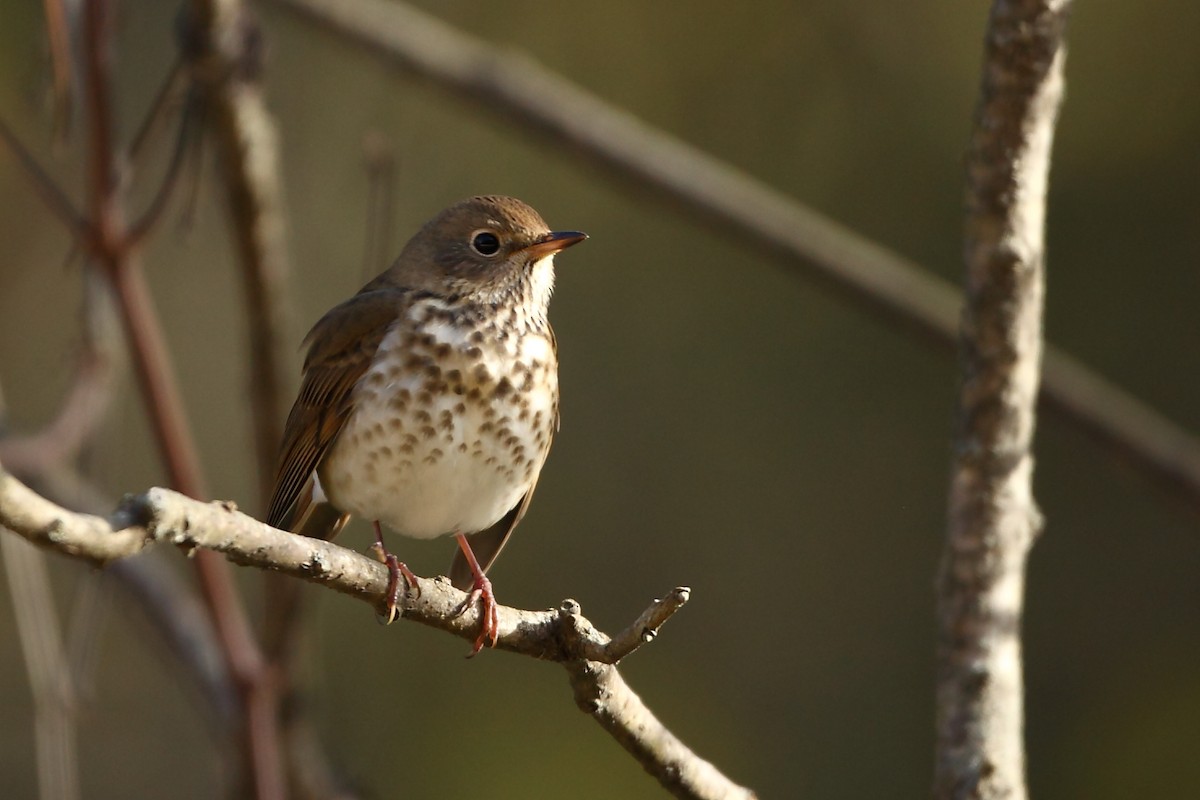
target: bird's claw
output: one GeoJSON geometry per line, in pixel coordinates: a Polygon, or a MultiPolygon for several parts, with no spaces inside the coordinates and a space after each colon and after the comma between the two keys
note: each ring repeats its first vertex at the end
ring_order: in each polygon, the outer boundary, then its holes
{"type": "Polygon", "coordinates": [[[489,647],[495,647],[498,637],[498,607],[493,593],[491,581],[484,576],[478,576],[469,594],[456,611],[456,616],[461,616],[478,601],[480,605],[480,632],[474,643],[473,647],[467,657],[472,657],[480,652],[486,643],[489,647]]]}
{"type": "Polygon", "coordinates": [[[381,615],[381,622],[386,625],[392,623],[402,615],[399,603],[402,591],[401,586],[401,577],[404,581],[404,593],[410,588],[416,588],[418,598],[420,594],[420,588],[415,575],[410,569],[393,554],[387,551],[378,541],[371,549],[376,558],[387,567],[389,576],[385,597],[385,614],[381,615]]]}

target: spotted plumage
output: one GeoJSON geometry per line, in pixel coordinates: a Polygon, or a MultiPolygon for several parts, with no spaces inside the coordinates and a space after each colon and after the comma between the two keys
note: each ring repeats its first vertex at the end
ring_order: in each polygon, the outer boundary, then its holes
{"type": "Polygon", "coordinates": [[[492,563],[528,506],[558,423],[557,346],[547,318],[555,253],[587,237],[577,232],[552,232],[532,208],[510,197],[475,197],[452,206],[421,228],[389,269],[323,317],[309,333],[302,386],[286,425],[268,523],[312,535],[333,536],[353,513],[418,539],[458,534],[461,548],[450,571],[455,585],[480,591],[485,607],[485,627],[477,644],[496,638],[494,603],[484,571],[492,563]],[[341,513],[312,513],[327,503],[341,513]]]}

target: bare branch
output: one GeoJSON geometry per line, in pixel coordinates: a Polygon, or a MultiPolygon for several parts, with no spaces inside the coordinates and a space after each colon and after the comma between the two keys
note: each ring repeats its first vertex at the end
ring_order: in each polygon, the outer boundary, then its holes
{"type": "MultiPolygon", "coordinates": [[[[126,365],[108,286],[93,268],[84,268],[83,336],[73,383],[55,419],[37,434],[2,437],[2,412],[0,408],[0,463],[44,496],[71,509],[93,513],[112,507],[112,501],[78,471],[77,462],[94,438],[111,403],[115,384],[126,365]]],[[[76,603],[67,642],[77,697],[81,696],[95,651],[96,597],[105,590],[98,584],[112,579],[135,599],[134,608],[144,614],[170,654],[179,659],[203,698],[200,707],[226,733],[234,723],[237,703],[205,610],[191,587],[157,557],[121,560],[88,584],[76,603]]]]}
{"type": "MultiPolygon", "coordinates": [[[[611,105],[520,54],[489,45],[400,2],[380,0],[273,0],[387,59],[391,63],[466,98],[483,111],[501,114],[541,135],[610,178],[618,176],[638,188],[654,190],[691,215],[797,270],[819,279],[857,305],[949,352],[958,340],[958,290],[909,261],[705,153],[611,105]]],[[[1118,453],[1146,477],[1200,511],[1200,440],[1056,349],[1048,345],[1040,399],[1103,446],[1118,453]]]]}
{"type": "MultiPolygon", "coordinates": [[[[719,798],[749,800],[755,797],[753,792],[730,782],[713,764],[698,757],[665,727],[625,682],[615,665],[577,657],[563,662],[568,672],[578,707],[593,718],[642,764],[644,768],[675,796],[685,798],[719,798]]],[[[592,651],[598,638],[604,639],[581,614],[577,602],[567,599],[557,612],[567,652],[584,653],[592,651]]],[[[682,588],[673,591],[665,601],[656,601],[631,628],[645,630],[642,624],[657,619],[660,624],[686,602],[689,591],[682,588]]]]}
{"type": "Polygon", "coordinates": [[[275,460],[287,409],[284,387],[288,386],[289,322],[288,264],[285,243],[286,232],[277,129],[265,102],[261,84],[263,40],[257,19],[240,0],[191,0],[184,44],[189,71],[204,108],[204,119],[215,136],[241,267],[250,345],[249,379],[251,390],[259,494],[265,504],[274,476],[275,460]]]}
{"type": "Polygon", "coordinates": [[[1032,441],[1042,348],[1045,203],[1053,134],[1063,90],[1064,36],[1069,0],[995,0],[987,30],[981,94],[968,161],[966,247],[966,302],[962,325],[963,377],[949,503],[948,533],[939,576],[938,705],[935,798],[1022,798],[1026,796],[1023,732],[1023,685],[1020,632],[1027,555],[1042,522],[1032,495],[1032,441]]]}
{"type": "Polygon", "coordinates": [[[144,533],[136,529],[115,531],[105,519],[91,515],[71,514],[68,528],[64,522],[64,509],[45,499],[23,485],[5,471],[0,471],[0,507],[4,508],[0,523],[25,537],[37,545],[50,548],[97,565],[128,556],[140,551],[146,543],[144,533]]]}
{"type": "MultiPolygon", "coordinates": [[[[160,451],[173,485],[193,496],[205,496],[199,461],[163,336],[140,266],[135,258],[125,219],[115,140],[110,80],[112,72],[112,0],[87,0],[83,12],[84,92],[89,131],[89,193],[92,235],[88,245],[94,258],[112,282],[133,358],[134,367],[160,451]]],[[[200,552],[193,564],[230,672],[239,691],[244,717],[239,750],[244,756],[257,798],[282,798],[284,791],[278,748],[276,703],[268,672],[226,564],[209,553],[200,552]]]]}
{"type": "MultiPolygon", "coordinates": [[[[0,524],[41,546],[101,564],[139,551],[152,542],[169,542],[188,552],[199,548],[223,553],[232,562],[301,578],[366,602],[379,612],[383,611],[388,580],[387,569],[375,560],[332,543],[277,530],[240,513],[230,503],[202,503],[161,487],[126,499],[110,520],[69,512],[41,498],[0,469],[0,524]]],[[[611,640],[580,615],[578,603],[566,601],[559,610],[530,611],[500,606],[497,648],[563,664],[569,674],[578,706],[593,717],[665,787],[681,798],[753,798],[753,793],[733,783],[710,764],[694,754],[658,720],[624,682],[615,666],[588,659],[591,654],[621,655],[609,648],[611,640]]],[[[466,594],[452,587],[446,578],[420,578],[401,603],[403,617],[473,642],[479,622],[477,607],[462,611],[466,594]]],[[[687,598],[686,590],[674,590],[665,600],[656,602],[632,627],[637,631],[657,629],[687,598]]]]}
{"type": "MultiPolygon", "coordinates": [[[[239,0],[193,0],[186,8],[182,45],[197,99],[202,105],[204,122],[213,135],[224,176],[223,182],[241,268],[249,347],[248,367],[258,493],[264,504],[271,489],[287,399],[289,338],[289,267],[285,245],[285,222],[277,129],[265,102],[261,79],[264,44],[256,16],[239,0]]],[[[294,695],[293,665],[273,644],[298,629],[280,618],[288,609],[297,610],[297,584],[268,575],[265,580],[264,645],[276,692],[285,711],[281,720],[282,736],[289,744],[302,743],[307,749],[302,761],[293,754],[287,764],[297,790],[315,792],[320,782],[331,787],[330,770],[312,769],[320,761],[315,736],[303,736],[308,730],[298,718],[304,709],[294,695]]]]}
{"type": "Polygon", "coordinates": [[[690,587],[677,587],[664,598],[655,600],[642,614],[637,620],[614,638],[601,651],[588,653],[589,659],[609,664],[615,664],[657,636],[659,629],[690,599],[690,587]]]}

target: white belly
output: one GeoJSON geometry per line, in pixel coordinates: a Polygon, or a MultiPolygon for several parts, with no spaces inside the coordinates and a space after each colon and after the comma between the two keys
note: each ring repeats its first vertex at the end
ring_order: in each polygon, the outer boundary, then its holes
{"type": "Polygon", "coordinates": [[[511,510],[532,487],[548,453],[556,415],[557,377],[555,357],[549,339],[539,334],[526,335],[516,342],[476,344],[447,328],[435,330],[435,345],[451,345],[449,355],[442,347],[439,372],[430,371],[431,345],[403,340],[395,330],[381,343],[380,352],[394,352],[396,357],[374,363],[355,389],[354,409],[320,469],[320,479],[327,496],[341,510],[381,523],[404,535],[423,539],[456,532],[472,533],[489,527],[511,510]]]}

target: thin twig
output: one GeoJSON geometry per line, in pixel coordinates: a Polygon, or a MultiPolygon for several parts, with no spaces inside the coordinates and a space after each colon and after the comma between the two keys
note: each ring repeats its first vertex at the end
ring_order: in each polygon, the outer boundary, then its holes
{"type": "MultiPolygon", "coordinates": [[[[89,122],[89,193],[93,234],[89,246],[92,255],[112,282],[132,353],[135,372],[166,468],[173,485],[192,496],[205,496],[199,462],[172,370],[165,343],[142,272],[132,253],[122,209],[122,192],[118,175],[109,81],[111,70],[111,7],[108,0],[89,0],[84,8],[85,105],[89,122]]],[[[197,576],[230,671],[240,691],[245,722],[241,742],[257,798],[276,798],[284,796],[278,750],[275,702],[265,665],[226,565],[218,558],[202,551],[194,561],[197,576]]]]}
{"type": "MultiPolygon", "coordinates": [[[[42,798],[79,797],[76,728],[82,688],[89,685],[96,633],[105,615],[105,603],[96,601],[101,592],[98,576],[86,575],[80,584],[66,637],[61,636],[55,598],[41,553],[1,541],[22,651],[25,656],[35,707],[35,734],[39,786],[42,798]]],[[[98,431],[111,404],[120,357],[106,288],[92,270],[83,272],[84,284],[83,336],[73,383],[55,419],[37,434],[0,439],[0,461],[36,481],[43,492],[55,494],[73,507],[95,501],[100,495],[74,468],[98,431]]]]}
{"type": "Polygon", "coordinates": [[[937,747],[933,796],[940,799],[1020,800],[1027,795],[1023,735],[1023,683],[1020,630],[1028,553],[1042,522],[1032,494],[1032,443],[1043,339],[1045,205],[1053,135],[1063,92],[1064,36],[1070,0],[995,0],[987,27],[980,100],[967,161],[966,302],[962,323],[962,379],[949,501],[948,528],[938,582],[937,747]]]}
{"type": "MultiPolygon", "coordinates": [[[[85,285],[83,338],[75,379],[60,412],[49,426],[33,435],[11,437],[0,441],[0,461],[27,480],[35,481],[40,491],[69,507],[85,509],[111,508],[111,501],[78,471],[77,462],[95,434],[111,403],[117,368],[122,364],[122,341],[113,318],[110,282],[87,264],[81,272],[85,285]]],[[[68,642],[76,699],[90,672],[100,606],[87,600],[103,598],[108,578],[131,593],[166,647],[186,668],[182,671],[193,678],[203,702],[198,704],[224,737],[234,726],[238,704],[204,608],[197,603],[191,590],[155,559],[124,560],[106,573],[87,582],[77,601],[68,642]]],[[[68,209],[76,235],[76,251],[93,248],[90,223],[75,211],[62,193],[0,122],[0,129],[50,204],[68,209]]],[[[164,83],[136,137],[130,155],[137,155],[164,106],[179,71],[177,65],[164,83]]],[[[44,746],[53,743],[39,732],[39,763],[45,761],[44,746]]],[[[39,668],[39,675],[51,675],[49,668],[39,668]]],[[[71,737],[55,735],[54,742],[71,737]]],[[[35,694],[43,695],[35,684],[35,694]]]]}
{"type": "MultiPolygon", "coordinates": [[[[200,696],[199,706],[221,735],[234,728],[238,702],[206,612],[190,586],[155,553],[145,557],[120,559],[96,577],[102,582],[112,581],[134,599],[131,606],[144,615],[164,646],[164,650],[178,660],[200,696]]],[[[83,426],[83,421],[61,422],[61,418],[78,415],[85,407],[78,398],[96,398],[86,412],[89,420],[99,420],[93,408],[106,406],[108,400],[91,386],[80,388],[79,383],[95,383],[97,372],[94,366],[78,371],[75,384],[56,420],[37,435],[0,439],[0,465],[56,504],[92,515],[113,507],[113,502],[75,469],[80,450],[72,450],[62,438],[63,430],[72,431],[72,439],[83,426]]],[[[81,595],[67,641],[77,697],[87,696],[86,685],[95,651],[95,606],[81,595]]],[[[98,584],[95,590],[83,589],[94,596],[105,591],[98,584]]],[[[82,448],[88,437],[79,436],[75,443],[82,448]]]]}
{"type": "Polygon", "coordinates": [[[172,65],[151,102],[148,110],[130,141],[129,148],[130,157],[135,158],[141,154],[151,136],[159,127],[166,114],[170,99],[175,91],[183,70],[183,59],[177,59],[172,65]]]}
{"type": "MultiPolygon", "coordinates": [[[[500,114],[533,131],[593,167],[605,178],[620,177],[637,188],[654,190],[682,210],[796,270],[819,279],[857,305],[949,353],[957,343],[960,292],[912,262],[864,238],[764,184],[593,95],[521,54],[495,47],[459,31],[403,3],[386,0],[273,0],[386,59],[392,64],[466,98],[482,111],[500,114]]],[[[1040,399],[1103,446],[1121,456],[1154,483],[1200,511],[1200,440],[1055,348],[1047,346],[1040,399]]]]}
{"type": "Polygon", "coordinates": [[[262,501],[268,499],[288,401],[284,394],[289,374],[285,369],[290,352],[288,279],[290,273],[285,244],[285,223],[277,130],[265,102],[261,86],[263,43],[256,17],[238,0],[191,0],[185,39],[187,65],[205,112],[204,117],[216,141],[241,267],[250,352],[249,375],[257,473],[262,501]]]}
{"type": "MultiPolygon", "coordinates": [[[[127,234],[127,246],[134,247],[149,233],[165,209],[178,180],[179,173],[184,163],[187,150],[192,138],[193,127],[194,101],[190,99],[185,102],[178,126],[176,141],[165,173],[154,196],[145,210],[129,227],[127,234]]],[[[153,109],[148,116],[155,116],[153,109]]]]}
{"type": "Polygon", "coordinates": [[[126,595],[130,606],[145,618],[148,625],[157,635],[160,646],[182,666],[180,673],[188,678],[198,697],[197,705],[219,741],[229,741],[239,724],[240,704],[206,608],[178,571],[170,567],[166,553],[151,552],[137,558],[122,559],[108,565],[103,574],[113,579],[126,595]]]}
{"type": "MultiPolygon", "coordinates": [[[[256,17],[238,0],[194,0],[188,5],[182,45],[194,89],[204,110],[204,119],[213,135],[224,176],[223,183],[240,260],[249,342],[249,379],[256,469],[260,496],[265,504],[274,478],[275,463],[286,410],[284,388],[289,382],[284,368],[289,340],[288,265],[285,246],[285,228],[276,127],[265,103],[261,86],[263,43],[256,17]]],[[[267,599],[266,628],[276,625],[274,597],[296,591],[292,586],[279,587],[270,575],[264,583],[267,599]]],[[[268,654],[275,692],[286,692],[291,683],[288,666],[268,654]]]]}
{"type": "Polygon", "coordinates": [[[388,259],[393,256],[391,241],[392,222],[396,184],[396,160],[392,144],[382,132],[375,130],[367,132],[363,140],[363,158],[368,180],[368,204],[364,242],[364,257],[361,280],[365,283],[385,267],[388,259]]]}
{"type": "Polygon", "coordinates": [[[53,77],[53,108],[55,139],[60,143],[65,140],[69,130],[73,105],[72,100],[72,63],[69,28],[65,0],[43,0],[53,77]]]}
{"type": "MultiPolygon", "coordinates": [[[[98,564],[138,552],[154,541],[169,542],[184,550],[202,549],[222,553],[234,563],[266,569],[319,584],[364,602],[381,613],[386,603],[388,570],[376,560],[328,542],[277,530],[236,511],[229,503],[202,503],[166,489],[151,489],[145,494],[129,497],[109,520],[67,511],[41,498],[0,468],[0,523],[36,544],[98,564]]],[[[621,678],[615,666],[588,659],[590,654],[604,652],[611,641],[581,616],[576,602],[566,600],[558,610],[530,611],[500,606],[497,649],[564,664],[578,704],[639,760],[660,783],[680,798],[752,798],[754,793],[735,784],[685,746],[650,711],[621,678]]],[[[401,600],[402,617],[474,641],[479,623],[478,607],[461,612],[466,596],[443,579],[418,578],[416,587],[401,600]]],[[[650,609],[677,607],[685,595],[677,589],[650,609]]],[[[641,617],[634,627],[661,624],[663,611],[654,609],[641,617]]]]}
{"type": "Polygon", "coordinates": [[[665,597],[654,601],[638,619],[615,637],[598,653],[589,653],[590,659],[610,664],[616,664],[642,646],[656,638],[660,629],[690,598],[690,587],[677,587],[665,597]]]}
{"type": "MultiPolygon", "coordinates": [[[[200,699],[197,705],[212,725],[215,736],[223,742],[236,729],[239,704],[205,607],[174,569],[168,567],[161,553],[151,553],[139,558],[124,558],[109,565],[95,583],[116,583],[132,600],[131,607],[144,616],[166,652],[176,659],[200,699]]],[[[44,458],[25,458],[36,451],[33,441],[3,440],[0,444],[0,462],[21,480],[37,485],[39,492],[57,504],[91,513],[112,507],[112,502],[67,463],[53,463],[44,458]]],[[[85,698],[95,652],[96,610],[81,596],[67,639],[76,698],[85,698]]],[[[103,593],[105,588],[98,584],[94,592],[103,593]]]]}
{"type": "Polygon", "coordinates": [[[86,219],[75,207],[71,200],[66,196],[4,121],[0,118],[0,138],[14,155],[33,183],[34,187],[47,207],[70,232],[75,237],[82,239],[90,235],[91,231],[86,219]]]}
{"type": "Polygon", "coordinates": [[[112,131],[110,88],[108,82],[111,58],[107,16],[110,12],[107,0],[88,0],[84,15],[88,28],[85,38],[85,95],[88,111],[90,152],[88,162],[90,171],[89,192],[91,225],[95,231],[89,250],[114,286],[118,306],[133,353],[133,363],[171,483],[192,496],[204,496],[199,462],[170,364],[162,333],[140,270],[128,246],[115,147],[112,131]]]}
{"type": "Polygon", "coordinates": [[[102,634],[110,617],[112,581],[106,575],[89,572],[78,581],[78,589],[72,602],[64,639],[68,667],[77,704],[86,707],[95,697],[95,676],[102,634]]]}
{"type": "Polygon", "coordinates": [[[5,535],[0,541],[0,548],[14,608],[21,651],[24,656],[27,676],[34,702],[34,718],[39,796],[45,800],[71,800],[80,796],[78,777],[76,707],[72,678],[62,642],[59,621],[43,553],[21,541],[5,535]]]}
{"type": "MultiPolygon", "coordinates": [[[[23,473],[50,473],[73,462],[95,435],[111,404],[116,377],[114,368],[119,358],[109,344],[90,336],[86,338],[80,351],[73,382],[57,415],[43,430],[34,435],[7,438],[0,442],[0,459],[13,470],[23,473]]],[[[100,318],[107,313],[91,306],[103,301],[98,294],[106,288],[98,285],[96,275],[85,271],[85,316],[88,328],[101,329],[108,324],[100,318]]]]}

